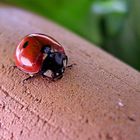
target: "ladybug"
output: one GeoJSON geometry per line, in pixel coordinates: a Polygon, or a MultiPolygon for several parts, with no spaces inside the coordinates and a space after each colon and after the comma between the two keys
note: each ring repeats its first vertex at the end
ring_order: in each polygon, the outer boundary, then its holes
{"type": "Polygon", "coordinates": [[[61,44],[51,37],[47,35],[38,33],[34,33],[26,36],[24,38],[19,44],[16,49],[15,54],[15,63],[16,67],[20,69],[22,71],[30,75],[29,77],[24,80],[24,81],[29,79],[35,76],[36,75],[42,75],[43,77],[47,77],[50,79],[55,80],[59,79],[63,77],[63,74],[66,68],[66,67],[70,67],[73,65],[67,66],[68,60],[68,58],[61,44]]]}

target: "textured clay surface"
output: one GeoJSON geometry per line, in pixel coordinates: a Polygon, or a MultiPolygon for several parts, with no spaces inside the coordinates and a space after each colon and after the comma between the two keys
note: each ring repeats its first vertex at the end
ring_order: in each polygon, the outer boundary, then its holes
{"type": "Polygon", "coordinates": [[[136,140],[140,139],[140,73],[94,46],[86,41],[61,27],[51,22],[40,17],[15,8],[7,8],[0,7],[0,140],[136,140]],[[17,44],[27,34],[37,32],[44,33],[53,37],[63,45],[69,57],[69,64],[76,63],[77,65],[66,71],[64,76],[60,81],[49,83],[47,80],[40,77],[35,78],[23,84],[22,80],[28,76],[19,70],[10,66],[14,65],[13,58],[13,53],[17,44]]]}

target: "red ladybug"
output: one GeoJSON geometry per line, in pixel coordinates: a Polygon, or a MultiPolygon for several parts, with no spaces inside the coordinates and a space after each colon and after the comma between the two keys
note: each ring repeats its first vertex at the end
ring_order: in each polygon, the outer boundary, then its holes
{"type": "Polygon", "coordinates": [[[31,76],[24,80],[26,80],[30,78],[35,75],[40,75],[48,77],[52,79],[59,79],[63,77],[63,74],[67,65],[68,61],[68,58],[66,54],[65,53],[64,49],[61,44],[51,37],[50,36],[38,33],[33,33],[35,34],[30,34],[25,37],[19,44],[16,49],[15,54],[15,63],[18,68],[26,73],[27,73],[31,76]]]}

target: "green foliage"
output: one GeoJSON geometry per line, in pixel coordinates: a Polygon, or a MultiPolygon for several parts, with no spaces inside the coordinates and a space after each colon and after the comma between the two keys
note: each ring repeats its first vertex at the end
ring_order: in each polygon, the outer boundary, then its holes
{"type": "Polygon", "coordinates": [[[28,10],[30,10],[40,14],[41,15],[45,16],[51,19],[56,21],[62,25],[74,31],[80,33],[78,34],[84,35],[86,31],[86,27],[85,29],[86,23],[85,23],[87,16],[87,12],[92,2],[91,1],[79,0],[73,0],[69,1],[63,0],[39,0],[41,1],[35,0],[23,0],[22,2],[18,0],[1,0],[3,1],[12,4],[16,4],[14,5],[20,6],[28,10]]]}
{"type": "Polygon", "coordinates": [[[139,23],[140,15],[140,0],[73,0],[69,1],[65,0],[27,0],[0,0],[3,2],[14,5],[22,7],[26,9],[37,13],[41,15],[51,19],[73,31],[102,47],[102,48],[116,56],[134,67],[140,70],[140,46],[139,48],[140,40],[140,27],[139,23]]]}
{"type": "Polygon", "coordinates": [[[127,9],[125,1],[115,0],[109,0],[105,1],[95,1],[92,8],[95,13],[104,15],[107,14],[118,13],[122,14],[127,12],[127,9]]]}

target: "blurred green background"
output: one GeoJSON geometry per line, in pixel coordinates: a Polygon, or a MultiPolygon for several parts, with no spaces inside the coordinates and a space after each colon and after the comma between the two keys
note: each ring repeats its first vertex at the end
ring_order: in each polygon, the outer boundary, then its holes
{"type": "Polygon", "coordinates": [[[71,1],[65,0],[0,0],[0,2],[3,2],[7,4],[18,6],[41,15],[50,19],[73,31],[107,51],[135,68],[140,71],[140,22],[139,24],[140,18],[140,0],[69,0],[71,1]]]}

